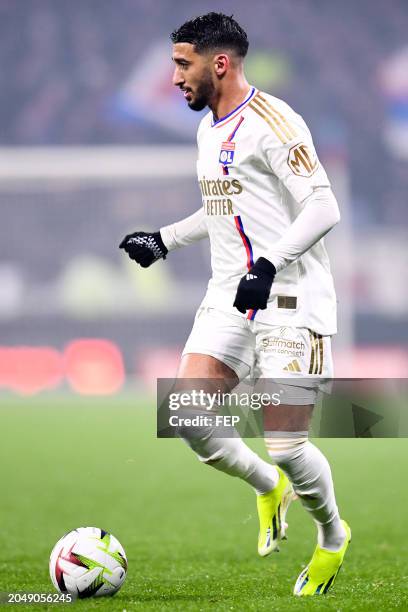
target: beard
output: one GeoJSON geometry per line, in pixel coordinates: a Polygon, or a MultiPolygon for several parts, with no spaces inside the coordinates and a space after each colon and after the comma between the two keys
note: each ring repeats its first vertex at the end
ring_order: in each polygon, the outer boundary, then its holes
{"type": "Polygon", "coordinates": [[[189,108],[195,111],[199,111],[203,110],[207,106],[208,106],[214,94],[215,89],[212,80],[210,72],[206,72],[203,76],[202,80],[197,88],[194,100],[188,103],[189,108]]]}

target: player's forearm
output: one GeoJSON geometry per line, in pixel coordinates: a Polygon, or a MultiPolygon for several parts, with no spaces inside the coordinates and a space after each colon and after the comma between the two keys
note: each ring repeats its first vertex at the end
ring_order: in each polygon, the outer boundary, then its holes
{"type": "Polygon", "coordinates": [[[340,219],[340,214],[337,202],[332,190],[328,187],[316,188],[314,192],[305,202],[304,208],[290,227],[285,234],[268,252],[265,256],[269,261],[273,263],[277,271],[283,269],[290,263],[295,260],[310,248],[328,232],[340,219]]]}
{"type": "Polygon", "coordinates": [[[177,248],[191,244],[208,236],[208,231],[204,212],[201,207],[198,211],[186,218],[178,222],[161,228],[160,233],[163,241],[167,249],[170,251],[177,248]]]}

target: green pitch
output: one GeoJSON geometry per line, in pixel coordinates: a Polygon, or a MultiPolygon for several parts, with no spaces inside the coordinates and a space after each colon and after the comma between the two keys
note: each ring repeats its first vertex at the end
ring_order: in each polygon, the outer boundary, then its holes
{"type": "MultiPolygon", "coordinates": [[[[343,568],[331,594],[312,600],[298,600],[291,595],[295,579],[313,551],[315,536],[311,521],[297,501],[288,511],[289,538],[279,553],[265,559],[256,557],[257,521],[253,493],[246,485],[201,465],[182,441],[155,438],[155,414],[153,403],[128,395],[110,399],[81,399],[65,396],[46,396],[34,399],[12,399],[3,395],[0,399],[1,422],[0,475],[2,490],[0,501],[1,532],[0,591],[53,592],[48,573],[49,553],[56,541],[66,532],[78,526],[98,526],[112,532],[124,545],[129,561],[128,578],[120,592],[112,599],[86,600],[75,603],[76,610],[130,611],[135,610],[275,610],[280,612],[303,610],[362,610],[383,611],[408,609],[407,584],[407,485],[408,454],[406,439],[318,440],[332,465],[340,508],[353,529],[353,540],[343,568]]],[[[32,604],[18,609],[57,609],[32,604]]],[[[265,455],[261,441],[257,440],[252,445],[265,455]]]]}

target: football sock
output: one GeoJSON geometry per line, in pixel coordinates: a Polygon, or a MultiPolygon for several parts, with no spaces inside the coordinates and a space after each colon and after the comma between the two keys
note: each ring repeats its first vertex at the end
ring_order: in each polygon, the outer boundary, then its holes
{"type": "MultiPolygon", "coordinates": [[[[233,427],[224,427],[222,431],[211,425],[206,426],[179,426],[178,435],[193,449],[200,461],[231,476],[239,477],[253,487],[258,495],[269,492],[276,487],[279,480],[279,473],[275,467],[261,458],[245,444],[233,427]],[[229,437],[216,437],[221,435],[229,437]]],[[[189,410],[189,416],[193,417],[199,415],[215,415],[209,411],[189,410]]]]}
{"type": "Polygon", "coordinates": [[[330,467],[327,460],[321,451],[308,440],[306,432],[265,432],[265,441],[268,453],[273,461],[285,472],[292,483],[294,490],[299,497],[303,505],[313,518],[317,526],[319,546],[328,550],[336,551],[340,549],[344,542],[345,532],[341,522],[335,498],[334,489],[330,467]]]}

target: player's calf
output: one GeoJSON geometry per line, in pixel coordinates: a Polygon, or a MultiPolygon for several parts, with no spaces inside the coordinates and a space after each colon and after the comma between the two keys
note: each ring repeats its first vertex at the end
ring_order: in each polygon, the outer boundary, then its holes
{"type": "Polygon", "coordinates": [[[231,476],[240,478],[252,486],[258,494],[264,494],[274,489],[280,479],[276,468],[263,460],[243,442],[233,426],[227,426],[217,427],[216,422],[217,415],[215,410],[206,410],[204,406],[199,409],[183,409],[183,417],[190,417],[184,420],[182,425],[177,430],[178,436],[184,440],[196,454],[200,461],[231,476]],[[197,416],[203,416],[207,419],[199,419],[193,420],[197,416]],[[197,422],[197,425],[185,425],[189,422],[197,422]]]}
{"type": "Polygon", "coordinates": [[[284,471],[292,483],[295,492],[300,499],[302,504],[311,515],[315,522],[318,532],[318,544],[328,550],[337,550],[339,546],[344,540],[344,529],[340,519],[335,497],[330,467],[327,460],[320,450],[309,441],[307,431],[301,432],[267,432],[266,443],[268,453],[271,457],[284,471]]]}

